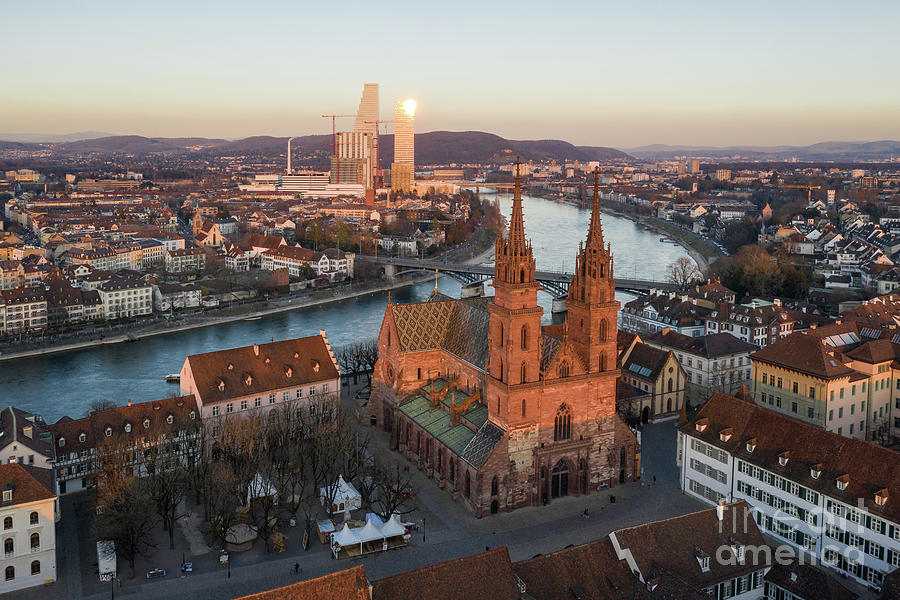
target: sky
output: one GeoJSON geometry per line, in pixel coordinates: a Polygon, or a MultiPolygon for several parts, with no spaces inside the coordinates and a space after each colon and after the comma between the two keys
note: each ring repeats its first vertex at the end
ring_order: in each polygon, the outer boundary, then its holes
{"type": "Polygon", "coordinates": [[[394,99],[416,98],[416,131],[482,130],[514,139],[560,138],[577,144],[627,148],[656,143],[684,145],[802,145],[829,140],[864,141],[900,138],[900,80],[895,65],[900,53],[900,3],[895,0],[754,2],[678,0],[532,2],[528,1],[376,2],[168,1],[141,3],[101,0],[28,2],[0,0],[5,25],[0,75],[5,84],[0,100],[0,132],[57,134],[92,131],[153,136],[197,136],[235,139],[252,135],[299,135],[328,132],[331,124],[322,113],[355,113],[364,81],[380,83],[381,115],[389,120],[394,99]]]}

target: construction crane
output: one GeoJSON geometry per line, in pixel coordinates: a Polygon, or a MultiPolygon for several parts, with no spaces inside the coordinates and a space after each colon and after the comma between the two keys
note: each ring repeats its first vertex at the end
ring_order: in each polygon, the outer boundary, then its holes
{"type": "Polygon", "coordinates": [[[377,179],[382,175],[380,166],[378,149],[380,133],[380,124],[389,123],[393,123],[395,119],[385,120],[381,120],[377,119],[373,121],[364,121],[365,124],[375,124],[376,133],[373,146],[374,156],[374,161],[376,172],[376,188],[377,186],[377,179]]]}
{"type": "Polygon", "coordinates": [[[822,189],[822,186],[797,185],[784,185],[784,184],[777,187],[782,188],[806,189],[808,193],[808,204],[812,203],[811,202],[811,189],[822,189]]]}
{"type": "Polygon", "coordinates": [[[321,118],[331,118],[333,134],[332,136],[333,156],[335,160],[335,166],[336,170],[335,177],[336,177],[335,182],[339,184],[339,167],[337,159],[338,157],[336,142],[336,118],[355,118],[356,114],[323,114],[321,118]]]}

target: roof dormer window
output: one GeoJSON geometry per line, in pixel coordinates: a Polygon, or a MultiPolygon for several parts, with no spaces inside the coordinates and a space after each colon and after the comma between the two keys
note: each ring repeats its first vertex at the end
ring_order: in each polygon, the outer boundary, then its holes
{"type": "Polygon", "coordinates": [[[268,357],[266,357],[264,362],[265,362],[267,365],[271,363],[271,359],[268,357]]]}
{"type": "Polygon", "coordinates": [[[292,376],[293,371],[291,367],[287,367],[285,370],[285,374],[287,378],[291,378],[292,376]]]}
{"type": "Polygon", "coordinates": [[[698,547],[695,550],[695,556],[700,566],[701,571],[705,573],[709,571],[710,567],[710,557],[708,554],[698,547]]]}
{"type": "Polygon", "coordinates": [[[229,363],[227,366],[227,369],[230,371],[234,369],[234,365],[233,363],[229,363]]]}
{"type": "Polygon", "coordinates": [[[294,352],[293,354],[293,358],[298,359],[300,355],[299,354],[298,352],[294,352]]]}
{"type": "Polygon", "coordinates": [[[813,479],[817,479],[821,476],[822,470],[822,464],[815,464],[810,469],[810,475],[813,479]]]}
{"type": "Polygon", "coordinates": [[[108,426],[107,426],[105,430],[105,433],[106,437],[111,437],[112,435],[112,428],[108,426]]]}
{"type": "Polygon", "coordinates": [[[836,485],[838,489],[843,491],[847,489],[848,484],[849,480],[849,475],[844,475],[836,479],[836,485]]]}
{"type": "Polygon", "coordinates": [[[875,493],[875,501],[878,506],[883,507],[886,503],[889,496],[887,488],[884,488],[875,493]]]}
{"type": "Polygon", "coordinates": [[[132,431],[132,427],[130,423],[126,423],[124,426],[124,430],[126,433],[130,433],[132,431]]]}
{"type": "Polygon", "coordinates": [[[196,414],[194,410],[190,411],[190,418],[191,420],[195,420],[196,416],[196,414]]]}
{"type": "Polygon", "coordinates": [[[733,428],[727,428],[720,431],[719,437],[721,441],[726,442],[730,440],[733,434],[733,428]]]}
{"type": "Polygon", "coordinates": [[[786,451],[778,455],[778,459],[779,465],[783,467],[787,465],[790,457],[790,452],[786,451]]]}
{"type": "Polygon", "coordinates": [[[84,443],[86,440],[86,434],[84,433],[80,433],[78,439],[80,443],[84,443]]]}
{"type": "Polygon", "coordinates": [[[224,391],[225,387],[225,381],[220,378],[219,377],[217,384],[219,391],[224,391]]]}
{"type": "Polygon", "coordinates": [[[60,437],[58,441],[58,446],[60,447],[64,447],[65,445],[65,439],[64,437],[60,437]]]}
{"type": "Polygon", "coordinates": [[[173,415],[169,414],[166,418],[167,423],[171,425],[172,424],[174,423],[174,419],[173,415]]]}
{"type": "Polygon", "coordinates": [[[252,385],[253,379],[252,375],[248,373],[247,375],[246,373],[244,380],[244,384],[248,387],[252,385]]]}
{"type": "Polygon", "coordinates": [[[699,420],[695,423],[695,429],[699,432],[704,432],[708,425],[708,418],[704,418],[699,420]]]}
{"type": "Polygon", "coordinates": [[[145,429],[149,429],[150,425],[150,421],[149,419],[145,419],[143,422],[143,425],[145,429]]]}
{"type": "Polygon", "coordinates": [[[757,440],[756,438],[752,438],[746,442],[746,449],[748,453],[752,453],[755,449],[757,445],[757,440]]]}

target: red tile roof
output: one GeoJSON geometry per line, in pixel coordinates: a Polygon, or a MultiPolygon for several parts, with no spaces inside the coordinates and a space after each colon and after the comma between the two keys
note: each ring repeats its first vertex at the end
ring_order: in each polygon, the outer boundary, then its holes
{"type": "Polygon", "coordinates": [[[0,489],[8,489],[7,486],[11,486],[13,494],[12,500],[0,506],[14,505],[55,498],[53,479],[52,469],[47,469],[23,465],[16,463],[8,463],[0,465],[0,489]]]}
{"type": "Polygon", "coordinates": [[[324,334],[188,356],[186,362],[189,366],[202,404],[230,399],[240,396],[267,393],[273,390],[339,378],[339,370],[324,334]]]}
{"type": "Polygon", "coordinates": [[[363,565],[358,565],[338,572],[333,573],[264,592],[240,597],[238,600],[370,600],[369,591],[369,585],[363,565]]]}
{"type": "Polygon", "coordinates": [[[751,360],[764,362],[824,379],[832,379],[849,376],[854,373],[853,369],[843,364],[840,353],[816,336],[810,335],[806,331],[794,333],[767,346],[750,355],[751,360]]]}
{"type": "Polygon", "coordinates": [[[518,600],[519,595],[506,546],[485,552],[401,573],[378,580],[373,583],[373,600],[473,600],[477,599],[504,600],[518,600]]]}

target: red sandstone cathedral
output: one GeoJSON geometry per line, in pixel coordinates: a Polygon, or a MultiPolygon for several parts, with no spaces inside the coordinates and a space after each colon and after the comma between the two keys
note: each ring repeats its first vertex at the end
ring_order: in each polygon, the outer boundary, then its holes
{"type": "Polygon", "coordinates": [[[555,325],[541,325],[542,309],[537,302],[539,284],[531,245],[525,236],[520,184],[517,164],[513,208],[507,236],[500,235],[495,243],[494,297],[456,300],[436,293],[426,302],[397,305],[388,301],[379,336],[379,354],[372,385],[372,419],[391,433],[396,449],[418,460],[419,466],[479,515],[546,503],[560,496],[584,494],[635,479],[636,437],[616,414],[617,303],[614,296],[613,261],[609,245],[604,244],[596,180],[591,220],[586,242],[580,248],[568,293],[566,322],[555,325]]]}

